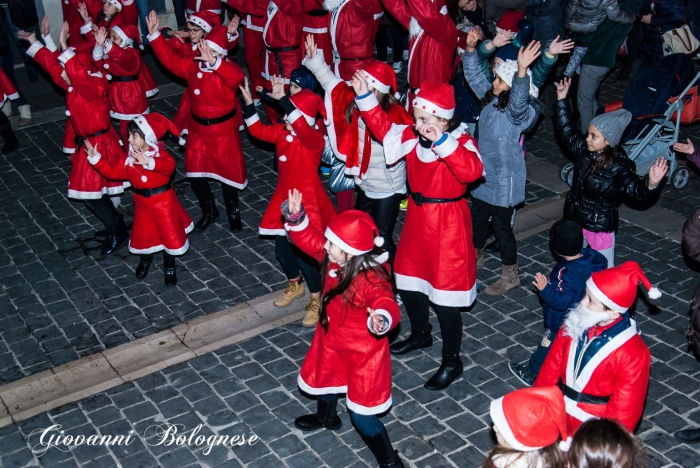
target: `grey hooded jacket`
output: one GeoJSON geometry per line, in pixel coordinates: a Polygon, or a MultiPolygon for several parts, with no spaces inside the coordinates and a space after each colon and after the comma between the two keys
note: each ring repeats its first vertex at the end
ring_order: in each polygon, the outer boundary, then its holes
{"type": "Polygon", "coordinates": [[[565,27],[572,32],[586,34],[593,32],[607,18],[614,22],[625,24],[630,24],[634,22],[635,18],[633,14],[622,11],[619,7],[618,0],[570,0],[567,4],[564,15],[565,23],[565,27]]]}

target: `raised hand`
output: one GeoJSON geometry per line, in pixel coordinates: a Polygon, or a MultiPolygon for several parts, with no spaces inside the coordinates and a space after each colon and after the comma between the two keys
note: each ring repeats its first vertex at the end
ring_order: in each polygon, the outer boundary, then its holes
{"type": "Polygon", "coordinates": [[[41,26],[41,32],[42,36],[48,36],[50,33],[50,27],[49,20],[47,16],[42,17],[41,26]]]}
{"type": "Polygon", "coordinates": [[[273,75],[271,80],[272,86],[272,92],[268,95],[272,98],[278,100],[286,95],[284,87],[285,85],[285,79],[277,76],[273,75]]]}
{"type": "Polygon", "coordinates": [[[235,16],[231,19],[230,23],[227,28],[227,32],[228,34],[235,35],[238,29],[240,23],[240,19],[237,15],[233,15],[235,16]]]}
{"type": "Polygon", "coordinates": [[[194,60],[203,61],[208,63],[213,66],[216,62],[216,59],[214,55],[206,41],[202,40],[197,44],[200,54],[200,56],[194,58],[194,60]]]}
{"type": "Polygon", "coordinates": [[[313,35],[309,34],[306,38],[306,56],[308,59],[312,59],[316,54],[317,52],[317,48],[314,40],[313,35]]]}
{"type": "Polygon", "coordinates": [[[64,22],[61,31],[59,35],[59,44],[61,45],[62,49],[62,50],[66,50],[68,47],[67,42],[69,38],[70,34],[69,30],[70,30],[68,22],[64,22]]]}
{"type": "Polygon", "coordinates": [[[104,44],[108,35],[108,30],[104,27],[100,27],[95,36],[96,44],[101,48],[104,44]]]}
{"type": "Polygon", "coordinates": [[[372,327],[373,332],[377,335],[379,335],[382,333],[384,321],[383,317],[374,310],[369,307],[368,306],[367,310],[371,319],[372,327]]]}
{"type": "Polygon", "coordinates": [[[473,28],[467,33],[466,46],[466,50],[469,52],[473,52],[476,48],[476,46],[479,41],[481,37],[481,30],[477,28],[473,28]]]}
{"type": "Polygon", "coordinates": [[[695,152],[695,148],[693,144],[689,138],[688,138],[686,143],[682,143],[680,142],[674,143],[674,149],[679,152],[687,154],[691,154],[695,152]]]}
{"type": "Polygon", "coordinates": [[[539,272],[535,274],[535,280],[531,283],[540,291],[541,291],[547,286],[548,282],[547,278],[541,273],[539,272]]]}
{"type": "Polygon", "coordinates": [[[146,165],[149,163],[148,158],[144,153],[142,149],[137,149],[132,147],[129,151],[129,155],[133,157],[135,159],[134,164],[142,166],[146,165]]]}
{"type": "Polygon", "coordinates": [[[512,36],[508,33],[502,31],[497,33],[494,37],[492,41],[492,43],[495,47],[499,48],[511,43],[512,41],[512,36]]]}
{"type": "Polygon", "coordinates": [[[541,45],[539,41],[533,41],[526,47],[521,47],[519,51],[517,60],[518,64],[518,76],[522,77],[526,76],[528,67],[541,55],[541,50],[540,52],[541,45]]]}
{"type": "Polygon", "coordinates": [[[89,13],[85,3],[81,2],[78,7],[78,12],[82,19],[85,24],[89,23],[91,21],[89,13]]]}
{"type": "Polygon", "coordinates": [[[288,191],[288,200],[289,202],[288,207],[290,214],[295,214],[299,213],[301,209],[302,199],[302,194],[296,188],[288,191]]]}
{"type": "Polygon", "coordinates": [[[650,168],[649,173],[649,180],[648,184],[649,188],[656,187],[663,178],[668,170],[668,162],[663,158],[657,158],[654,165],[650,168]]]}
{"type": "Polygon", "coordinates": [[[148,16],[146,21],[149,34],[153,34],[157,31],[158,31],[159,24],[159,20],[158,19],[155,11],[151,11],[148,16]]]}
{"type": "Polygon", "coordinates": [[[571,83],[571,78],[564,77],[560,82],[556,84],[557,90],[557,95],[559,101],[566,98],[568,94],[571,83]]]}
{"type": "Polygon", "coordinates": [[[363,72],[360,69],[353,74],[352,81],[352,86],[357,96],[361,96],[367,94],[369,90],[368,84],[363,72]]]}
{"type": "Polygon", "coordinates": [[[430,141],[435,142],[439,140],[443,136],[443,132],[435,124],[427,123],[416,125],[416,130],[425,138],[430,141]]]}
{"type": "Polygon", "coordinates": [[[560,36],[557,36],[550,44],[548,48],[549,55],[557,55],[571,52],[575,45],[574,41],[570,39],[567,39],[563,41],[560,41],[560,36]]]}
{"type": "Polygon", "coordinates": [[[85,140],[84,143],[87,155],[91,157],[93,157],[97,154],[97,150],[98,144],[94,145],[94,146],[87,140],[85,140]]]}
{"type": "Polygon", "coordinates": [[[27,32],[23,30],[19,30],[17,34],[18,38],[28,41],[30,44],[34,44],[37,41],[35,32],[27,32]]]}
{"type": "Polygon", "coordinates": [[[253,104],[253,100],[249,87],[248,77],[244,77],[244,84],[239,86],[239,88],[246,104],[246,105],[253,104]]]}

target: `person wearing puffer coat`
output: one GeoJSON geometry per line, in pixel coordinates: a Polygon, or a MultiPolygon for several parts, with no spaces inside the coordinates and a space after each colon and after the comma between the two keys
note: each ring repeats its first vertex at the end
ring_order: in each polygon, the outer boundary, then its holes
{"type": "Polygon", "coordinates": [[[639,58],[637,70],[641,67],[650,67],[664,57],[662,36],[667,31],[680,27],[684,24],[684,9],[683,0],[652,0],[650,9],[643,9],[643,14],[641,20],[644,24],[644,36],[639,54],[639,58]]]}

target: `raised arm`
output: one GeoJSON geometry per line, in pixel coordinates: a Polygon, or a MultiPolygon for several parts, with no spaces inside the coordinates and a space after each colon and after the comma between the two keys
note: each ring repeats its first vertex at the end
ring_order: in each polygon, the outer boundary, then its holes
{"type": "Polygon", "coordinates": [[[403,134],[406,129],[411,128],[407,125],[400,125],[392,123],[387,113],[381,108],[375,95],[368,91],[367,93],[357,97],[356,101],[358,109],[361,113],[361,117],[372,134],[378,141],[382,142],[386,164],[390,166],[402,159],[410,152],[417,143],[417,138],[413,142],[413,147],[408,143],[402,145],[403,134]]]}
{"type": "Polygon", "coordinates": [[[531,80],[528,74],[528,67],[541,55],[540,48],[540,43],[533,41],[526,47],[521,47],[518,56],[518,70],[513,79],[506,112],[511,122],[517,126],[525,126],[533,120],[536,116],[536,111],[529,105],[528,100],[531,84],[531,80]]]}
{"type": "Polygon", "coordinates": [[[456,50],[457,38],[457,31],[456,26],[449,15],[440,13],[432,0],[408,0],[408,4],[411,15],[415,18],[420,26],[428,36],[435,40],[456,50]]]}
{"type": "Polygon", "coordinates": [[[321,263],[326,255],[324,247],[326,240],[323,234],[311,226],[302,205],[302,194],[296,189],[293,190],[289,192],[289,199],[284,201],[281,207],[282,214],[286,220],[285,227],[293,243],[297,246],[305,253],[321,263]]]}
{"type": "Polygon", "coordinates": [[[389,12],[393,18],[397,20],[404,28],[408,30],[409,28],[411,17],[411,12],[405,0],[382,0],[382,3],[389,12]]]}
{"type": "Polygon", "coordinates": [[[577,158],[588,154],[587,146],[585,138],[578,127],[572,122],[572,112],[570,103],[566,97],[570,88],[571,80],[567,78],[563,78],[557,85],[557,95],[558,99],[555,104],[554,123],[555,132],[564,147],[577,158]]]}
{"type": "Polygon", "coordinates": [[[55,56],[45,47],[40,42],[35,40],[27,50],[27,54],[34,59],[37,64],[49,74],[51,78],[57,86],[65,90],[68,90],[69,86],[62,78],[62,74],[64,70],[55,56]]]}
{"type": "Polygon", "coordinates": [[[147,23],[149,34],[148,39],[153,51],[160,62],[174,74],[181,78],[186,79],[190,68],[192,64],[192,60],[190,58],[179,56],[167,43],[164,37],[158,29],[159,21],[155,12],[152,10],[147,19],[147,23]]]}
{"type": "Polygon", "coordinates": [[[271,143],[276,143],[278,137],[279,125],[266,125],[262,123],[257,112],[249,87],[249,83],[246,77],[243,85],[239,86],[240,90],[245,102],[244,113],[244,118],[249,131],[254,138],[271,143]]]}
{"type": "Polygon", "coordinates": [[[92,146],[89,141],[85,140],[85,145],[88,161],[102,176],[109,180],[116,181],[126,181],[128,178],[124,162],[126,158],[120,158],[117,160],[109,161],[99,153],[98,146],[92,146]]]}
{"type": "Polygon", "coordinates": [[[327,93],[331,92],[335,86],[344,82],[333,73],[328,64],[325,63],[324,56],[322,53],[318,53],[313,35],[309,34],[306,39],[306,57],[303,62],[304,66],[314,75],[321,86],[327,93]]]}
{"type": "Polygon", "coordinates": [[[488,91],[492,89],[492,85],[485,77],[484,72],[480,66],[478,56],[476,50],[470,51],[467,50],[463,53],[461,58],[463,66],[463,71],[465,79],[478,98],[480,99],[484,97],[488,91]]]}

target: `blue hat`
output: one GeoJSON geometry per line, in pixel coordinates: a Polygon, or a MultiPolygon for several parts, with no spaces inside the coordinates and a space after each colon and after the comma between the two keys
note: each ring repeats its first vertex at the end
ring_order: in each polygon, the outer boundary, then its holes
{"type": "Polygon", "coordinates": [[[496,51],[494,55],[495,58],[499,58],[505,61],[510,60],[517,61],[519,50],[519,48],[511,44],[507,44],[496,51]]]}
{"type": "Polygon", "coordinates": [[[308,89],[313,92],[316,92],[317,87],[318,83],[314,76],[304,67],[300,67],[292,71],[290,81],[293,82],[303,89],[308,89]]]}

